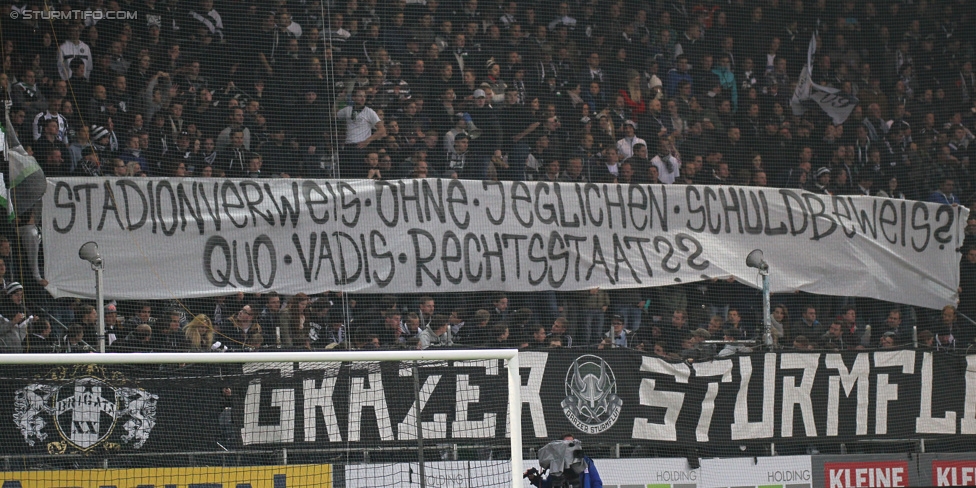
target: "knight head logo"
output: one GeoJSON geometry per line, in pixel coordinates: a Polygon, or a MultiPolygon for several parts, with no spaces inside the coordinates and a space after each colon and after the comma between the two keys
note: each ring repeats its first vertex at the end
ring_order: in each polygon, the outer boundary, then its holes
{"type": "Polygon", "coordinates": [[[588,434],[596,434],[604,432],[613,426],[620,416],[622,405],[622,401],[617,394],[616,379],[610,366],[600,357],[593,355],[582,355],[574,361],[567,372],[565,383],[566,398],[560,403],[568,420],[579,430],[588,434]]]}
{"type": "Polygon", "coordinates": [[[140,449],[148,439],[155,422],[157,396],[142,389],[127,386],[127,381],[117,374],[107,379],[99,367],[77,366],[70,374],[63,370],[55,370],[45,382],[29,384],[15,393],[13,418],[29,446],[46,441],[50,434],[44,430],[52,423],[57,437],[46,445],[51,454],[59,454],[71,451],[89,452],[97,447],[109,449],[119,449],[120,445],[112,441],[116,436],[120,442],[134,449],[140,449]],[[120,426],[123,432],[113,437],[120,426]]]}

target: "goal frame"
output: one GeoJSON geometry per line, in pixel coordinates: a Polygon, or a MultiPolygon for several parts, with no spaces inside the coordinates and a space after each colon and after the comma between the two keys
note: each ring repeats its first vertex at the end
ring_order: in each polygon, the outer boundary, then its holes
{"type": "Polygon", "coordinates": [[[523,461],[521,415],[521,381],[517,349],[438,349],[440,350],[392,351],[377,350],[365,351],[294,352],[282,352],[276,351],[260,352],[190,353],[76,353],[54,354],[0,354],[0,365],[66,365],[89,364],[123,365],[140,364],[181,364],[185,363],[210,364],[269,362],[342,362],[365,361],[431,361],[501,359],[508,361],[508,390],[511,460],[511,488],[522,488],[523,461]]]}

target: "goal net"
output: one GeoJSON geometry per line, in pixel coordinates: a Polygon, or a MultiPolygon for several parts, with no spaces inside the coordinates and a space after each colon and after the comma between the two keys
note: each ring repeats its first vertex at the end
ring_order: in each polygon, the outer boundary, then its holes
{"type": "Polygon", "coordinates": [[[435,486],[522,486],[522,458],[520,417],[510,415],[510,404],[519,405],[518,355],[514,350],[421,351],[116,355],[70,354],[49,356],[7,355],[0,357],[3,399],[2,423],[4,486],[149,486],[354,487],[435,486]]]}

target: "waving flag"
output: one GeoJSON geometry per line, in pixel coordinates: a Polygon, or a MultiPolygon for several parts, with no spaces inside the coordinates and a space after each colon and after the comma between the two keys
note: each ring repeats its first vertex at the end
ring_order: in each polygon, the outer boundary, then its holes
{"type": "Polygon", "coordinates": [[[838,89],[819,85],[813,82],[812,74],[813,70],[812,60],[817,48],[816,33],[814,33],[809,44],[807,62],[800,74],[795,91],[791,100],[791,108],[794,115],[802,115],[807,110],[806,106],[813,102],[828,114],[836,125],[843,124],[858,103],[857,98],[852,95],[841,94],[838,89]]]}
{"type": "Polygon", "coordinates": [[[44,172],[34,157],[28,154],[19,140],[10,120],[10,113],[11,103],[8,99],[5,103],[5,124],[2,130],[2,148],[9,164],[9,191],[6,184],[0,175],[0,205],[7,209],[8,219],[12,220],[30,213],[36,204],[37,206],[46,189],[46,182],[44,172]]]}

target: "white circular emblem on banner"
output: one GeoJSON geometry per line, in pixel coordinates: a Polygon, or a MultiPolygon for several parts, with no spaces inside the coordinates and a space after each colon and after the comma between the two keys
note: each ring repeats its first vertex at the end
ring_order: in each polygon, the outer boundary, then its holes
{"type": "Polygon", "coordinates": [[[611,428],[619,418],[622,407],[622,401],[617,394],[616,380],[612,370],[605,360],[595,355],[582,355],[574,361],[567,372],[565,383],[566,398],[560,403],[568,420],[580,431],[589,434],[599,434],[611,428]]]}

